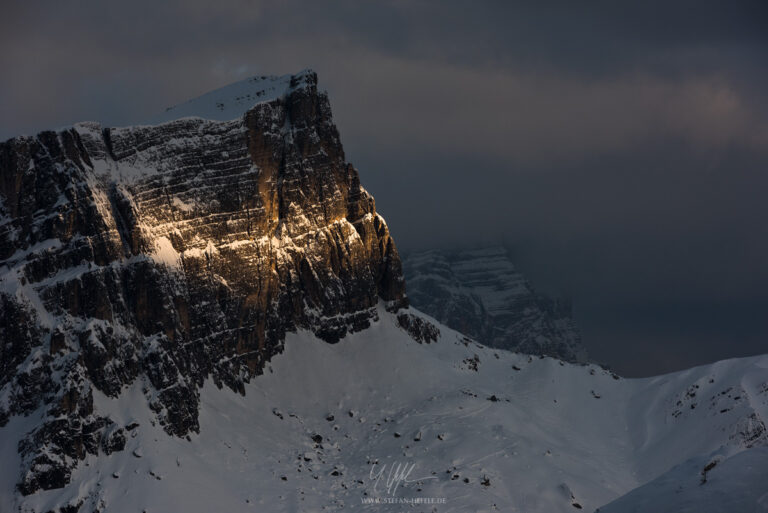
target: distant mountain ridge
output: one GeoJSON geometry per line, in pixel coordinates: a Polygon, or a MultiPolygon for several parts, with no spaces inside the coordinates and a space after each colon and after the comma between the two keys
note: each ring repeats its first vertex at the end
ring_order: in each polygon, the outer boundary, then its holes
{"type": "Polygon", "coordinates": [[[552,356],[571,362],[586,362],[588,357],[572,315],[570,301],[540,295],[515,267],[507,250],[499,245],[483,248],[464,250],[433,250],[406,254],[403,262],[409,300],[413,306],[434,317],[442,323],[491,347],[531,354],[552,356]]]}

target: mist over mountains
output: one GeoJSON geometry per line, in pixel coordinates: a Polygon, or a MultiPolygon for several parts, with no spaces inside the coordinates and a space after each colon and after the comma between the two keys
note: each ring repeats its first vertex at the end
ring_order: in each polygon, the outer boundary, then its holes
{"type": "Polygon", "coordinates": [[[156,123],[113,128],[89,121],[0,143],[0,454],[6,463],[0,475],[0,507],[32,513],[249,510],[288,511],[353,509],[398,512],[404,503],[418,510],[559,511],[587,510],[630,511],[648,503],[662,511],[693,504],[697,511],[722,511],[746,505],[764,509],[767,491],[760,472],[768,439],[768,363],[765,356],[729,360],[647,379],[626,379],[587,360],[567,302],[538,295],[502,249],[412,254],[403,263],[386,222],[344,152],[327,97],[313,71],[289,75],[251,77],[167,110],[156,123]],[[394,483],[375,477],[402,465],[394,483]],[[736,471],[746,462],[759,471],[736,471]]]}

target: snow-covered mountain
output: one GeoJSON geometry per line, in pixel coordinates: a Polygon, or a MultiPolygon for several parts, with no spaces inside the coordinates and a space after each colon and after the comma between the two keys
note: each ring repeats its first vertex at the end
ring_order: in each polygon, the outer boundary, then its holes
{"type": "Polygon", "coordinates": [[[526,279],[515,267],[507,250],[502,247],[488,247],[471,250],[431,250],[406,255],[403,262],[409,300],[413,306],[437,319],[442,323],[489,346],[531,354],[554,356],[570,362],[587,362],[587,353],[572,317],[570,301],[553,299],[537,293],[526,279]]]}
{"type": "Polygon", "coordinates": [[[127,428],[95,405],[94,393],[117,398],[126,387],[147,378],[142,394],[167,433],[182,437],[199,431],[199,390],[208,378],[237,392],[283,347],[284,333],[302,328],[329,342],[365,328],[376,318],[379,300],[394,312],[406,305],[399,256],[384,220],[377,214],[373,198],[361,187],[356,169],[346,162],[326,94],[317,89],[317,75],[308,71],[291,76],[262,78],[238,83],[169,111],[186,117],[155,125],[113,128],[85,122],[68,129],[15,138],[0,144],[0,425],[43,408],[44,414],[18,445],[21,461],[15,468],[19,491],[25,495],[66,485],[87,456],[123,450],[127,428]],[[203,117],[218,111],[225,119],[194,118],[197,108],[203,117]]]}
{"type": "MultiPolygon", "coordinates": [[[[65,130],[15,138],[0,145],[0,513],[274,511],[495,511],[552,512],[582,510],[632,511],[660,492],[674,505],[672,480],[706,508],[732,504],[764,505],[767,489],[742,463],[760,469],[768,440],[768,356],[726,361],[657,378],[625,380],[601,368],[494,349],[479,344],[408,305],[398,252],[371,196],[361,187],[357,171],[346,161],[325,94],[318,90],[314,72],[248,79],[169,110],[152,125],[110,129],[86,122],[65,130]],[[696,471],[703,483],[693,488],[696,471]]],[[[486,254],[487,266],[459,269],[485,295],[481,306],[501,317],[508,294],[483,285],[489,273],[505,274],[500,259],[486,254]]],[[[517,290],[512,276],[502,281],[504,290],[517,290]]]]}
{"type": "MultiPolygon", "coordinates": [[[[761,473],[768,439],[764,422],[768,413],[768,356],[731,360],[655,378],[623,380],[595,365],[577,365],[546,357],[534,357],[486,348],[441,325],[438,340],[419,344],[398,325],[397,315],[380,308],[370,328],[347,336],[335,345],[327,344],[305,330],[286,335],[285,352],[272,358],[264,374],[252,380],[239,395],[206,379],[201,391],[200,431],[185,438],[167,434],[146,402],[144,389],[153,385],[145,377],[124,388],[116,399],[94,390],[94,407],[124,428],[125,450],[109,454],[89,454],[73,473],[70,486],[23,496],[14,492],[15,465],[4,465],[0,502],[25,511],[46,511],[69,504],[81,504],[80,511],[182,511],[189,513],[220,511],[352,511],[511,511],[552,513],[594,509],[625,495],[604,511],[639,511],[621,506],[658,480],[684,469],[681,484],[697,496],[712,496],[728,505],[751,500],[755,512],[758,498],[764,502],[768,487],[761,473]],[[759,462],[754,472],[740,467],[734,476],[731,461],[759,462]],[[399,482],[390,471],[399,467],[408,477],[399,482]]],[[[40,409],[29,416],[12,418],[2,430],[1,456],[5,462],[17,462],[16,442],[46,414],[40,409]]],[[[424,323],[435,322],[411,310],[424,323]]]]}

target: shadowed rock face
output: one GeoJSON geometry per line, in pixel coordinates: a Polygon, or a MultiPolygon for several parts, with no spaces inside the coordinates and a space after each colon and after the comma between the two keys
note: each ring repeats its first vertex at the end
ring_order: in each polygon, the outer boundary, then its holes
{"type": "Polygon", "coordinates": [[[491,347],[531,354],[552,356],[571,362],[586,362],[587,355],[572,317],[570,303],[563,300],[551,299],[536,293],[531,286],[515,268],[506,250],[498,247],[462,251],[429,251],[407,255],[405,265],[409,296],[413,306],[434,317],[442,323],[491,347]]]}
{"type": "Polygon", "coordinates": [[[124,386],[141,379],[148,402],[167,432],[181,437],[198,430],[198,389],[206,379],[241,392],[251,377],[261,373],[266,361],[281,351],[285,331],[307,328],[328,342],[336,342],[347,333],[368,327],[380,299],[393,311],[406,305],[400,258],[384,221],[376,212],[373,198],[361,187],[357,172],[345,159],[326,94],[318,92],[314,72],[284,78],[283,93],[253,106],[240,118],[224,122],[187,117],[155,126],[108,128],[85,122],[67,130],[11,139],[0,146],[0,426],[11,417],[45,407],[45,420],[19,444],[23,467],[18,489],[24,494],[63,486],[85,454],[120,450],[125,441],[123,428],[93,409],[93,389],[115,398],[124,386]]]}

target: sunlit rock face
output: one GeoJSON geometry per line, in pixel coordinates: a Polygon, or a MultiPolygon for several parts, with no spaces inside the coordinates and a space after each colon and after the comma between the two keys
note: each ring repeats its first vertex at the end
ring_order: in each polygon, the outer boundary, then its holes
{"type": "Polygon", "coordinates": [[[12,416],[43,410],[43,421],[18,444],[23,466],[18,488],[23,494],[63,486],[84,455],[123,449],[127,430],[93,408],[93,393],[116,397],[124,386],[140,380],[151,408],[167,432],[181,437],[198,430],[199,388],[207,378],[238,391],[281,349],[286,331],[306,328],[331,344],[348,333],[367,328],[382,300],[392,312],[406,305],[400,258],[384,220],[376,212],[373,197],[361,187],[357,171],[346,161],[326,94],[318,91],[316,74],[306,71],[293,76],[252,78],[167,111],[160,124],[115,129],[85,122],[63,131],[13,138],[0,145],[0,426],[12,416]]]}
{"type": "Polygon", "coordinates": [[[501,247],[489,247],[471,250],[443,251],[434,250],[407,255],[404,262],[409,298],[413,306],[434,317],[442,323],[492,347],[531,354],[552,356],[571,362],[586,362],[587,353],[571,314],[570,302],[539,295],[513,264],[507,250],[501,247]]]}

